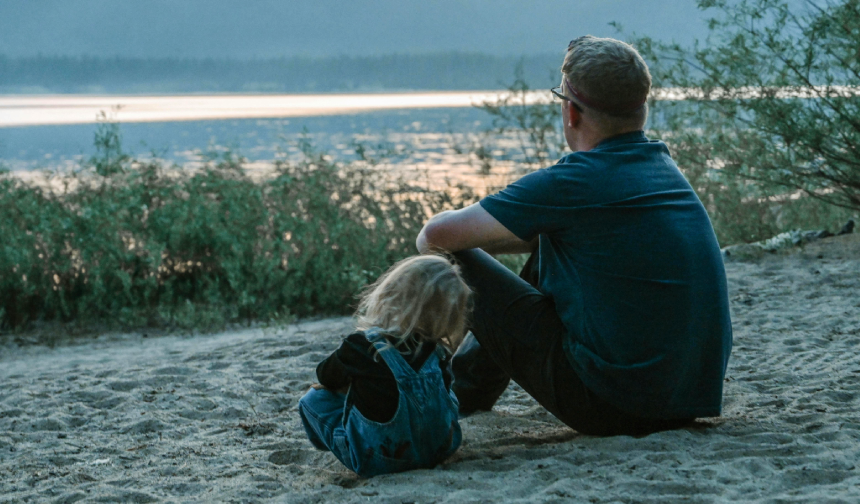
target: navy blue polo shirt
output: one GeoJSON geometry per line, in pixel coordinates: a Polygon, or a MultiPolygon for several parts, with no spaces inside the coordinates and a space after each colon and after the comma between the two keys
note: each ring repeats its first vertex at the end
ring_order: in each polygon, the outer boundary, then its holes
{"type": "Polygon", "coordinates": [[[703,205],[670,156],[665,143],[648,139],[641,130],[606,139],[593,150],[568,154],[555,165],[526,175],[499,193],[483,199],[479,204],[516,236],[527,241],[539,236],[539,291],[552,298],[567,332],[564,347],[571,365],[589,389],[624,412],[650,418],[680,418],[718,416],[721,411],[722,387],[732,341],[725,271],[717,240],[703,205]]]}

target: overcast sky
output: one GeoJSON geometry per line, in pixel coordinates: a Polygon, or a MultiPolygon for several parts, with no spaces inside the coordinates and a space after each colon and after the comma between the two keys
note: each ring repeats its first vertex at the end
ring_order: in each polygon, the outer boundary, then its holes
{"type": "Polygon", "coordinates": [[[695,6],[694,0],[250,0],[0,0],[0,54],[19,56],[40,54],[59,55],[214,57],[244,58],[285,56],[375,55],[397,53],[426,53],[452,50],[514,56],[565,51],[568,40],[583,34],[611,36],[617,32],[607,23],[619,21],[627,31],[685,43],[705,34],[704,15],[695,6]]]}

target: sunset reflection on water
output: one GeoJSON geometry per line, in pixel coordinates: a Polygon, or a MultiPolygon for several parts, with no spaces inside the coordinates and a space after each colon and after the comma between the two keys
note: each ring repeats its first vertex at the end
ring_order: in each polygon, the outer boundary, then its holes
{"type": "MultiPolygon", "coordinates": [[[[367,154],[379,158],[378,169],[399,171],[420,186],[438,188],[463,183],[481,195],[498,191],[517,174],[528,169],[520,161],[523,146],[515,134],[482,134],[477,131],[488,125],[486,120],[456,125],[430,124],[440,119],[437,115],[499,101],[508,91],[460,91],[362,94],[290,95],[84,96],[80,95],[26,96],[0,96],[0,134],[33,130],[32,134],[11,136],[6,142],[2,163],[23,179],[39,179],[43,172],[73,170],[88,157],[62,145],[37,156],[19,149],[35,150],[41,140],[50,145],[54,129],[82,128],[107,120],[135,129],[136,136],[146,138],[148,144],[160,149],[165,138],[151,135],[171,124],[188,124],[188,128],[208,130],[220,124],[220,137],[210,136],[207,142],[169,142],[163,161],[183,169],[193,170],[201,167],[214,152],[231,150],[249,159],[244,165],[251,175],[264,177],[272,171],[276,161],[297,161],[303,156],[295,134],[273,136],[279,125],[252,121],[287,121],[291,118],[331,117],[337,124],[344,123],[337,116],[384,117],[378,114],[406,114],[417,119],[405,124],[379,119],[380,129],[308,130],[301,134],[315,146],[347,165],[356,158],[355,145],[362,144],[368,148],[367,154]],[[229,147],[233,135],[243,137],[251,145],[229,147]],[[493,155],[491,162],[476,155],[477,150],[493,155]],[[419,111],[440,110],[432,118],[419,111]],[[27,147],[11,139],[29,140],[27,147]],[[399,130],[387,128],[399,124],[399,130]]],[[[547,102],[548,92],[534,91],[525,96],[528,103],[547,102]]],[[[138,160],[150,157],[133,153],[138,160]]],[[[168,130],[176,133],[180,131],[173,127],[168,130]]]]}
{"type": "MultiPolygon", "coordinates": [[[[99,96],[61,95],[42,96],[18,95],[0,96],[0,127],[96,123],[103,115],[122,123],[293,117],[334,115],[400,109],[445,108],[469,107],[495,101],[506,93],[505,91],[458,91],[454,92],[414,92],[374,94],[273,95],[99,96]]],[[[529,101],[546,100],[546,92],[533,92],[528,97],[529,101]]]]}

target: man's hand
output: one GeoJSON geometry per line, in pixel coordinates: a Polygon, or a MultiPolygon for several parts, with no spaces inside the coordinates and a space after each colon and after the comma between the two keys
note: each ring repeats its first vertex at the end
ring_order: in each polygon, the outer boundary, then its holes
{"type": "Polygon", "coordinates": [[[536,248],[537,240],[529,242],[523,241],[507,229],[477,203],[459,210],[443,212],[432,217],[425,225],[416,239],[416,246],[421,253],[440,251],[453,252],[480,247],[490,254],[513,253],[530,253],[536,248]]]}

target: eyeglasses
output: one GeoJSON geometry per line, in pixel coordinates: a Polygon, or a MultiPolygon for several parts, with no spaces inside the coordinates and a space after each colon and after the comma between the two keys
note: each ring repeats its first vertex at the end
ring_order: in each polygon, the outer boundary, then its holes
{"type": "Polygon", "coordinates": [[[557,98],[564,101],[568,101],[578,112],[582,113],[583,111],[582,107],[568,97],[564,95],[561,86],[557,86],[550,89],[550,92],[557,98]]]}

